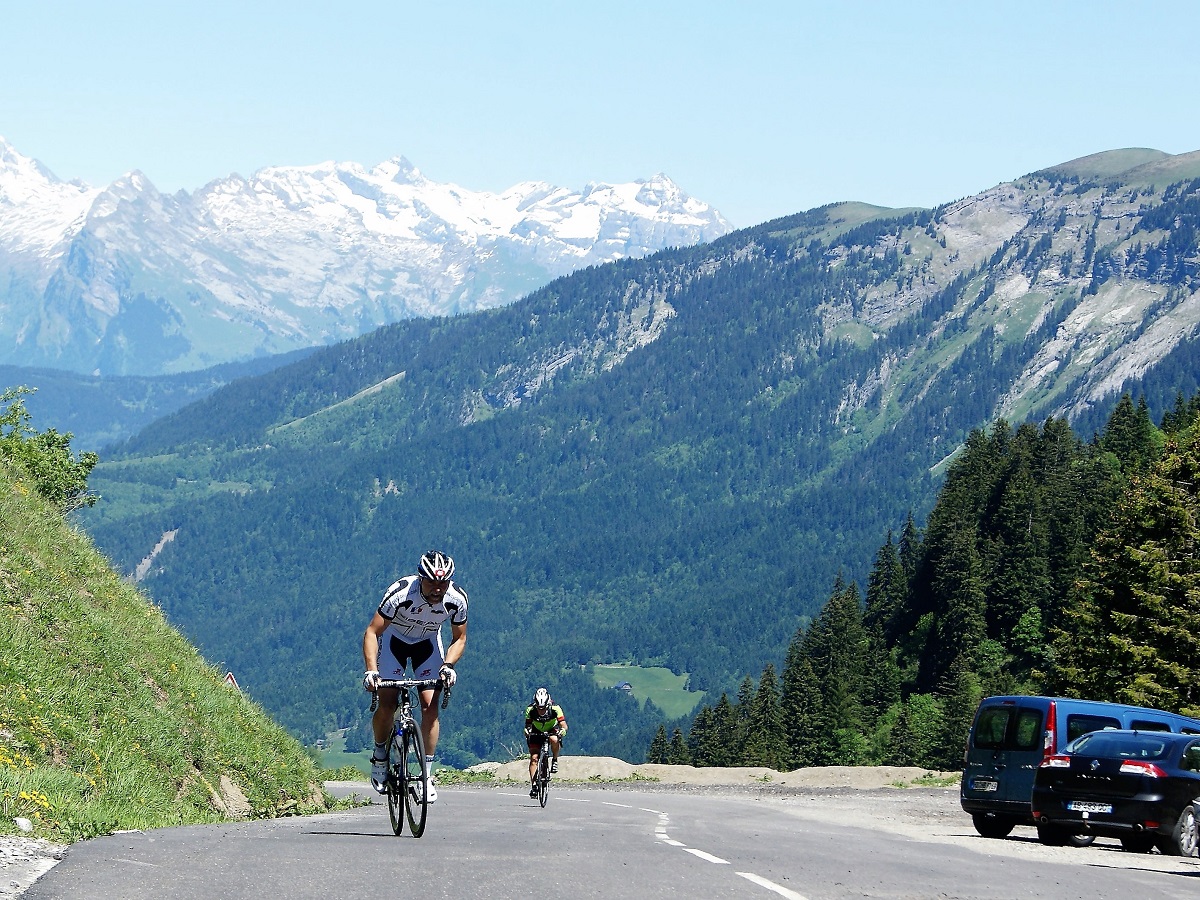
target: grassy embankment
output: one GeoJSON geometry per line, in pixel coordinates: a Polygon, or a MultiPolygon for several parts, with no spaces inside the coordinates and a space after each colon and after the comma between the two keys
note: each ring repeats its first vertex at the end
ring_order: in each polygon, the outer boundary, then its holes
{"type": "Polygon", "coordinates": [[[67,842],[112,831],[316,812],[329,806],[315,762],[261,708],[232,688],[135,588],[121,580],[87,538],[75,530],[25,482],[0,465],[0,833],[17,833],[17,818],[33,823],[32,836],[67,842]]]}

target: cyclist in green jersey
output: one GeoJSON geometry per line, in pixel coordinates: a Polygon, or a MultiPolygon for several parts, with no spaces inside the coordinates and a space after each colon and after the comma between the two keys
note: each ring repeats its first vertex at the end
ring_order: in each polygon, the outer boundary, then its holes
{"type": "Polygon", "coordinates": [[[526,709],[524,730],[530,754],[529,770],[531,785],[530,797],[537,797],[536,778],[537,761],[542,741],[548,739],[552,753],[551,773],[557,773],[558,760],[563,738],[567,730],[567,723],[561,707],[554,704],[546,688],[540,686],[535,692],[533,703],[526,709]]]}

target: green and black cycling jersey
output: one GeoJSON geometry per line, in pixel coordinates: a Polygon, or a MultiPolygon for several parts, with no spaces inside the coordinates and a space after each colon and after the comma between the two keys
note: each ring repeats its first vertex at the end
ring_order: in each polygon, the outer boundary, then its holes
{"type": "Polygon", "coordinates": [[[526,710],[525,717],[525,729],[544,734],[554,731],[557,727],[560,734],[565,733],[567,726],[564,714],[560,706],[556,704],[544,710],[540,710],[531,704],[526,710]]]}

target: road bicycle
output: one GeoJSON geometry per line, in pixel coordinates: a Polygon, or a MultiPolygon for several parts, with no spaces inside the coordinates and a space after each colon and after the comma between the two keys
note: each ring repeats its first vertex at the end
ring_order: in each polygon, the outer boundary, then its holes
{"type": "MultiPolygon", "coordinates": [[[[420,729],[413,715],[413,690],[442,687],[441,708],[446,708],[450,691],[440,680],[382,679],[378,683],[378,688],[397,688],[399,692],[392,737],[388,749],[388,765],[384,792],[387,798],[390,821],[395,835],[401,836],[406,816],[411,835],[418,838],[424,834],[428,810],[428,802],[426,790],[431,774],[420,729]]],[[[377,694],[372,698],[371,711],[377,707],[378,700],[377,694]]]]}
{"type": "MultiPolygon", "coordinates": [[[[549,739],[549,733],[540,733],[541,743],[536,767],[535,786],[538,800],[542,808],[546,806],[551,775],[550,768],[551,768],[552,752],[549,739]]],[[[562,738],[560,736],[560,748],[562,738]]]]}

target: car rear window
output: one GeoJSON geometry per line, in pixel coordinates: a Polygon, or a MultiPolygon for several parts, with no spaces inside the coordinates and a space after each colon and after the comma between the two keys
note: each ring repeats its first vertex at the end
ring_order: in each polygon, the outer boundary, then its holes
{"type": "Polygon", "coordinates": [[[1068,716],[1067,723],[1067,742],[1073,741],[1077,738],[1089,732],[1107,729],[1121,729],[1121,724],[1117,719],[1105,716],[1082,714],[1073,714],[1068,716]]]}
{"type": "Polygon", "coordinates": [[[1160,759],[1167,755],[1170,745],[1168,741],[1157,738],[1149,734],[1118,734],[1100,731],[1086,735],[1071,744],[1068,751],[1074,754],[1114,759],[1160,759]]]}

